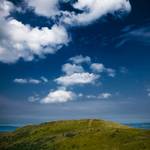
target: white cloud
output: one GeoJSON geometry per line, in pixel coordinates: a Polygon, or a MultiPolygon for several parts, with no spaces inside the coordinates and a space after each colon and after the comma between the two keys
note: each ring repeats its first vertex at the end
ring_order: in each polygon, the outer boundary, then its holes
{"type": "Polygon", "coordinates": [[[40,98],[38,94],[33,95],[35,96],[30,96],[28,99],[29,102],[35,102],[40,100],[40,98]]]}
{"type": "Polygon", "coordinates": [[[15,81],[13,82],[20,84],[40,84],[42,82],[40,80],[34,79],[25,79],[17,78],[13,80],[15,81]]]}
{"type": "Polygon", "coordinates": [[[148,88],[147,91],[150,92],[150,88],[148,88]]]}
{"type": "Polygon", "coordinates": [[[40,84],[42,82],[40,80],[34,79],[30,79],[29,78],[28,83],[33,84],[40,84]]]}
{"type": "Polygon", "coordinates": [[[15,83],[22,84],[36,84],[47,83],[48,81],[45,77],[41,77],[41,79],[35,79],[31,78],[29,79],[21,78],[17,78],[13,80],[15,83]]]}
{"type": "Polygon", "coordinates": [[[33,8],[36,14],[43,16],[50,17],[54,16],[58,14],[59,14],[59,7],[58,9],[59,2],[58,4],[59,0],[26,0],[27,3],[29,7],[33,8]]]}
{"type": "Polygon", "coordinates": [[[14,79],[15,84],[16,83],[23,84],[27,84],[28,83],[27,79],[23,79],[19,78],[21,79],[18,78],[14,79]]]}
{"type": "Polygon", "coordinates": [[[80,13],[71,12],[67,10],[64,11],[60,10],[60,2],[64,2],[65,3],[69,1],[55,0],[26,0],[26,2],[31,9],[32,7],[34,11],[37,15],[41,15],[47,17],[54,17],[57,15],[63,14],[61,15],[63,16],[59,18],[60,23],[62,21],[69,24],[76,25],[78,24],[83,25],[91,23],[96,20],[103,16],[109,14],[107,13],[112,13],[112,14],[117,11],[121,15],[125,13],[129,13],[131,10],[131,6],[129,1],[127,0],[84,0],[77,0],[76,2],[72,3],[72,6],[76,9],[83,11],[84,12],[80,13]]]}
{"type": "Polygon", "coordinates": [[[114,69],[110,68],[106,68],[103,64],[99,63],[92,63],[90,67],[94,72],[99,72],[100,73],[105,72],[109,75],[107,76],[114,77],[115,77],[116,73],[116,71],[114,69]]]}
{"type": "Polygon", "coordinates": [[[1,0],[0,5],[0,17],[5,17],[9,15],[10,14],[10,10],[11,12],[14,8],[14,5],[10,2],[5,0],[1,0]]]}
{"type": "Polygon", "coordinates": [[[65,45],[69,42],[69,38],[67,32],[63,26],[55,25],[50,29],[46,27],[44,27],[40,29],[38,27],[32,28],[31,26],[22,24],[22,23],[14,19],[9,19],[11,20],[5,20],[1,21],[2,25],[0,28],[1,33],[0,40],[0,61],[4,62],[5,63],[13,63],[22,58],[27,61],[29,61],[33,60],[35,55],[39,56],[40,57],[44,56],[46,54],[52,54],[54,53],[64,45],[65,45]]]}
{"type": "Polygon", "coordinates": [[[62,46],[67,45],[70,40],[70,39],[66,30],[65,27],[59,24],[54,24],[51,28],[45,27],[40,28],[38,27],[31,27],[30,25],[26,25],[19,21],[13,18],[8,16],[13,9],[15,8],[12,3],[5,0],[1,0],[3,1],[0,4],[0,25],[1,23],[0,30],[0,34],[1,32],[0,39],[0,61],[4,63],[14,63],[20,59],[22,58],[23,59],[27,61],[30,61],[34,59],[34,56],[42,57],[46,54],[53,54],[57,52],[62,46]]]}
{"type": "Polygon", "coordinates": [[[105,68],[105,66],[103,64],[99,63],[93,63],[91,62],[91,58],[88,56],[76,55],[78,56],[72,57],[68,60],[72,62],[73,63],[67,63],[62,66],[62,71],[66,74],[62,76],[61,76],[54,80],[56,83],[64,87],[66,87],[76,85],[91,84],[95,83],[96,80],[100,78],[100,75],[96,74],[95,72],[99,73],[104,72],[105,72],[109,75],[108,76],[114,77],[116,73],[114,69],[109,68],[105,68]],[[87,63],[89,68],[91,68],[94,73],[92,73],[85,71],[82,65],[82,63],[87,63]]]}
{"type": "Polygon", "coordinates": [[[86,98],[91,99],[96,99],[96,96],[94,95],[87,95],[86,98]]]}
{"type": "Polygon", "coordinates": [[[89,56],[85,56],[85,57],[81,55],[77,55],[77,56],[70,58],[69,60],[76,64],[89,63],[91,63],[91,58],[89,56]]]}
{"type": "Polygon", "coordinates": [[[57,83],[58,84],[65,86],[68,86],[82,84],[90,84],[95,82],[100,76],[98,75],[96,75],[92,73],[85,72],[83,73],[76,73],[69,75],[63,76],[56,79],[55,80],[57,83]]]}
{"type": "Polygon", "coordinates": [[[116,71],[115,70],[110,68],[107,68],[105,69],[108,74],[108,76],[113,77],[115,77],[116,73],[116,71]]]}
{"type": "Polygon", "coordinates": [[[80,94],[79,92],[78,97],[83,97],[84,96],[81,92],[80,94]]]}
{"type": "MultiPolygon", "coordinates": [[[[29,7],[33,8],[36,14],[54,18],[57,14],[61,13],[61,16],[57,19],[57,24],[53,24],[52,28],[44,27],[41,28],[37,27],[31,27],[30,25],[26,25],[17,20],[12,17],[7,17],[13,9],[18,10],[12,3],[6,0],[2,0],[0,4],[0,34],[1,32],[0,39],[0,61],[4,63],[14,63],[19,60],[22,59],[26,61],[31,61],[37,56],[42,58],[47,54],[53,54],[57,52],[62,46],[67,45],[70,40],[68,33],[64,24],[64,22],[62,26],[62,20],[67,22],[67,20],[74,24],[74,25],[91,23],[95,20],[108,13],[113,13],[114,11],[121,10],[130,11],[130,5],[129,1],[125,0],[86,0],[79,0],[73,4],[73,7],[84,12],[80,14],[76,14],[75,12],[64,11],[60,10],[59,6],[60,0],[25,0],[29,7]]],[[[77,64],[84,63],[90,63],[90,58],[86,56],[86,57],[80,55],[72,59],[73,62],[77,64]]]]}
{"type": "Polygon", "coordinates": [[[120,73],[125,74],[129,73],[128,72],[128,69],[125,67],[120,67],[120,73]]]}
{"type": "Polygon", "coordinates": [[[124,45],[129,42],[136,42],[136,43],[149,46],[150,44],[150,28],[149,23],[143,26],[138,27],[134,26],[129,26],[125,27],[122,31],[122,34],[115,38],[117,39],[114,39],[118,41],[119,38],[120,42],[118,43],[117,43],[116,47],[120,47],[120,46],[124,45]]]}
{"type": "Polygon", "coordinates": [[[150,97],[150,88],[148,88],[146,89],[147,93],[147,96],[150,97]]]}
{"type": "Polygon", "coordinates": [[[42,76],[41,79],[43,82],[47,83],[48,81],[48,79],[46,77],[42,76]]]}
{"type": "Polygon", "coordinates": [[[120,15],[128,13],[131,11],[131,6],[129,0],[78,0],[77,2],[73,4],[73,7],[76,9],[83,11],[84,12],[79,14],[71,13],[66,13],[66,17],[63,18],[64,22],[74,25],[75,24],[86,25],[93,22],[94,21],[105,15],[109,14],[107,13],[112,13],[112,14],[117,11],[118,11],[120,15]]]}
{"type": "Polygon", "coordinates": [[[109,93],[103,93],[99,95],[98,98],[99,99],[107,99],[111,97],[113,95],[109,93]]]}
{"type": "Polygon", "coordinates": [[[62,66],[62,71],[67,74],[69,75],[75,73],[79,73],[84,72],[84,70],[82,66],[74,64],[67,63],[62,66]]]}
{"type": "Polygon", "coordinates": [[[86,95],[86,98],[91,99],[107,99],[111,97],[113,95],[110,93],[102,93],[98,95],[86,95]]]}
{"type": "Polygon", "coordinates": [[[99,72],[100,73],[104,71],[105,69],[104,65],[99,63],[95,63],[91,64],[90,68],[95,72],[99,72]]]}
{"type": "Polygon", "coordinates": [[[60,90],[55,90],[57,91],[53,91],[49,93],[46,97],[41,100],[41,103],[47,104],[50,103],[62,103],[70,101],[75,99],[76,96],[75,93],[71,92],[72,91],[60,90]]]}

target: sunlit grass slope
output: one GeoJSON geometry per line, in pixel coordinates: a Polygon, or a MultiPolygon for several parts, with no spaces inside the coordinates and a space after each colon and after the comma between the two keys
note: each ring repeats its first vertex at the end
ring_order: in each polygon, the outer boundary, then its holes
{"type": "Polygon", "coordinates": [[[0,133],[0,150],[150,150],[150,131],[143,130],[130,128],[116,123],[106,121],[98,120],[75,120],[73,121],[62,121],[46,123],[38,125],[27,126],[22,128],[17,129],[17,131],[10,133],[0,133]]]}

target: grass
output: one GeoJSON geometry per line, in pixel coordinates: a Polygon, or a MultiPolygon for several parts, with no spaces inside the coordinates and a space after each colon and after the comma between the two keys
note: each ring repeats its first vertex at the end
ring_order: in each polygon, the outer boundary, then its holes
{"type": "Polygon", "coordinates": [[[60,121],[45,123],[38,125],[32,125],[17,129],[15,132],[7,133],[0,133],[0,150],[150,150],[150,131],[146,130],[136,129],[121,125],[116,123],[100,120],[74,120],[70,121],[60,121]]]}

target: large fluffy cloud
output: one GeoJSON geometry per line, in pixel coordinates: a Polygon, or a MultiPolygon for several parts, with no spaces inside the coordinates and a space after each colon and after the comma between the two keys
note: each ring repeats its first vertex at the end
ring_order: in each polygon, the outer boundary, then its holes
{"type": "Polygon", "coordinates": [[[41,103],[47,104],[48,103],[62,103],[73,100],[75,97],[76,96],[73,92],[64,90],[55,90],[57,91],[53,91],[49,92],[49,93],[46,97],[41,100],[41,103]]]}
{"type": "Polygon", "coordinates": [[[0,39],[0,61],[4,62],[5,63],[13,63],[20,59],[21,58],[27,61],[32,61],[35,55],[42,57],[46,54],[52,54],[54,53],[64,45],[66,45],[69,41],[69,39],[68,34],[66,30],[62,25],[58,25],[54,24],[51,28],[45,27],[41,28],[37,27],[34,28],[29,25],[25,25],[15,19],[11,18],[5,18],[9,15],[10,11],[14,9],[14,8],[13,4],[7,1],[3,0],[0,5],[0,13],[1,11],[0,20],[1,25],[0,28],[0,34],[1,32],[0,39]]]}
{"type": "MultiPolygon", "coordinates": [[[[74,8],[82,11],[82,13],[71,12],[67,10],[66,11],[60,10],[60,0],[25,0],[29,8],[33,8],[34,12],[38,15],[40,15],[54,19],[56,15],[60,15],[60,17],[57,17],[57,23],[54,23],[51,28],[47,27],[40,28],[35,26],[34,28],[30,25],[23,24],[23,23],[9,16],[13,10],[18,9],[9,1],[5,0],[1,0],[0,7],[0,34],[1,32],[0,39],[0,61],[6,63],[13,63],[19,60],[20,58],[29,61],[34,60],[35,56],[42,57],[46,54],[52,54],[59,50],[62,46],[67,45],[70,39],[64,23],[77,25],[79,24],[84,25],[90,23],[99,18],[107,14],[108,13],[112,13],[118,11],[124,12],[128,12],[132,9],[128,0],[79,0],[73,3],[72,4],[74,8]]],[[[83,59],[80,55],[75,58],[72,58],[72,61],[75,63],[89,62],[90,61],[88,57],[83,59]]]]}
{"type": "Polygon", "coordinates": [[[79,14],[71,13],[66,13],[66,17],[63,18],[65,23],[71,24],[75,24],[86,25],[98,19],[103,16],[108,14],[109,13],[113,14],[114,12],[118,11],[120,15],[125,14],[131,11],[131,6],[129,0],[78,0],[77,2],[73,4],[73,7],[76,9],[83,11],[84,12],[79,14]]]}
{"type": "Polygon", "coordinates": [[[38,27],[34,28],[28,25],[25,25],[18,21],[14,19],[13,19],[5,21],[1,21],[0,32],[1,30],[0,43],[0,61],[8,63],[12,63],[17,61],[18,59],[23,58],[23,59],[28,61],[33,60],[34,56],[36,55],[40,57],[45,56],[43,55],[51,53],[50,54],[54,53],[63,46],[67,44],[69,40],[68,35],[64,27],[63,26],[55,25],[50,29],[46,27],[44,27],[40,29],[38,27]]]}

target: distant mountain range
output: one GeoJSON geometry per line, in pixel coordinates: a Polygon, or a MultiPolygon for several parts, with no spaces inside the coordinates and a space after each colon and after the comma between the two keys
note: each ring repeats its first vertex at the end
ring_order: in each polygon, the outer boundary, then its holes
{"type": "Polygon", "coordinates": [[[14,131],[19,127],[14,126],[2,125],[0,125],[0,132],[9,132],[14,131]]]}
{"type": "Polygon", "coordinates": [[[127,123],[129,124],[124,124],[126,125],[134,128],[145,129],[150,129],[150,123],[127,123]]]}
{"type": "MultiPolygon", "coordinates": [[[[124,125],[135,128],[144,129],[150,129],[150,123],[128,123],[124,124],[124,125]]],[[[14,131],[18,128],[20,128],[16,126],[4,125],[0,125],[0,132],[9,132],[14,131]]]]}

